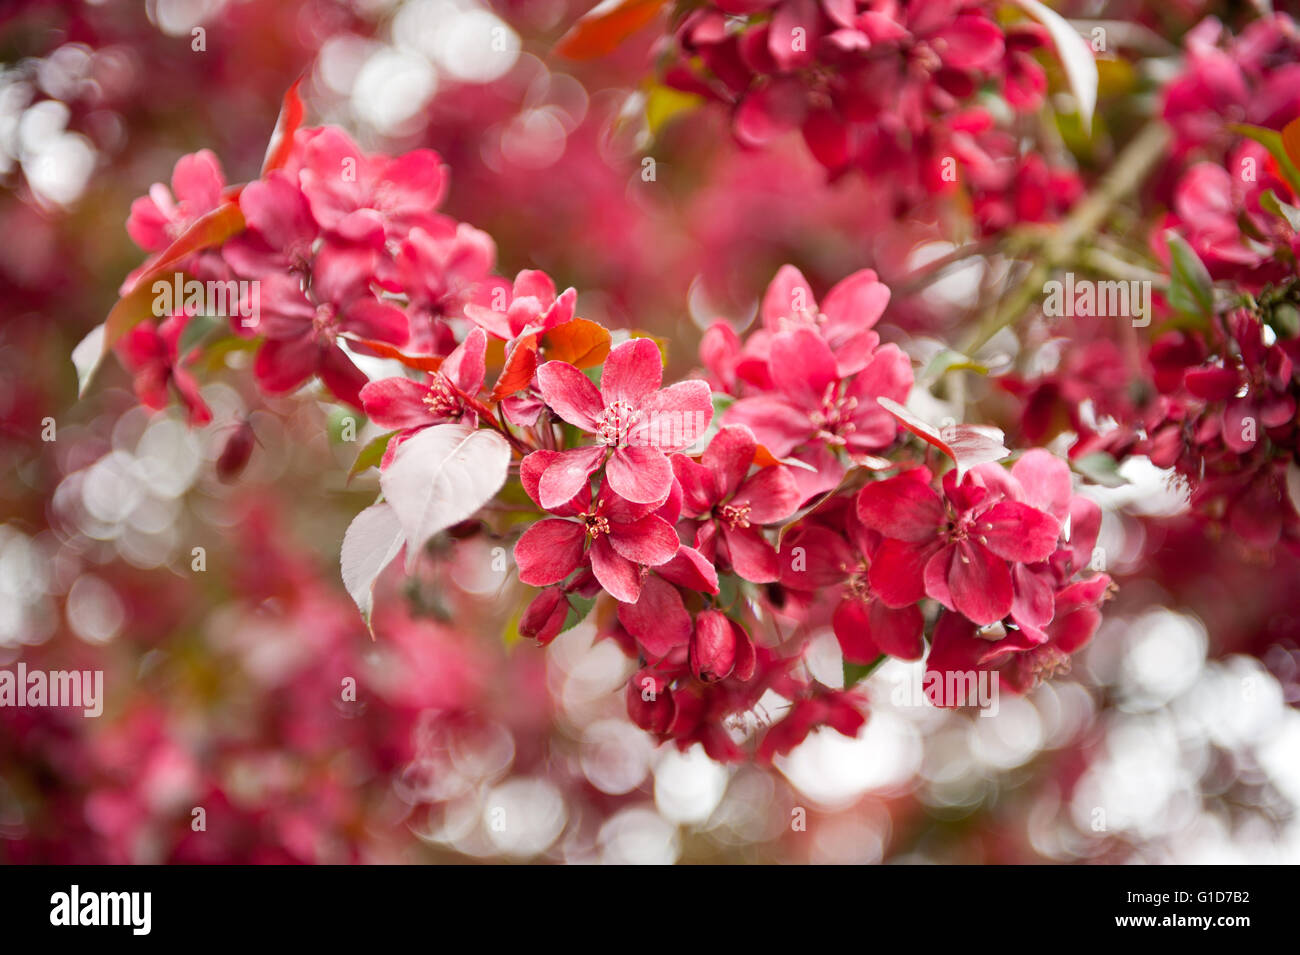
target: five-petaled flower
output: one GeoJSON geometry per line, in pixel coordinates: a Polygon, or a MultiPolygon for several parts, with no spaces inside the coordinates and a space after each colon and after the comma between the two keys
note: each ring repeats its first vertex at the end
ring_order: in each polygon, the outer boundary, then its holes
{"type": "Polygon", "coordinates": [[[666,454],[686,449],[704,433],[713,415],[711,392],[707,382],[690,379],[661,389],[663,367],[659,349],[652,340],[638,337],[612,348],[604,364],[599,390],[577,367],[562,361],[548,361],[536,370],[542,399],[559,417],[597,438],[598,444],[560,452],[549,464],[539,482],[539,504],[549,510],[572,499],[604,462],[606,481],[612,491],[630,503],[645,504],[664,501],[673,486],[673,469],[666,454]]]}
{"type": "MultiPolygon", "coordinates": [[[[620,601],[635,602],[642,592],[643,568],[668,563],[677,553],[680,543],[671,524],[654,513],[663,502],[644,504],[630,502],[621,497],[606,482],[595,499],[585,483],[570,499],[548,509],[558,517],[546,518],[529,527],[515,545],[515,557],[521,582],[542,587],[563,580],[586,561],[604,589],[620,601]]],[[[545,469],[554,465],[555,452],[537,451],[527,457],[521,470],[521,482],[538,504],[538,482],[545,469]]]]}
{"type": "Polygon", "coordinates": [[[858,496],[857,512],[864,524],[887,537],[876,552],[869,577],[873,589],[888,606],[904,607],[927,595],[979,625],[988,625],[1010,614],[1014,600],[1013,569],[1018,565],[1045,561],[1056,549],[1062,523],[1057,517],[1026,502],[1022,482],[1037,491],[1040,485],[1055,484],[1055,470],[1044,459],[1052,456],[1045,453],[1022,456],[1009,474],[997,465],[981,465],[971,470],[960,484],[953,470],[944,475],[942,497],[931,488],[929,470],[921,468],[865,486],[858,496]]]}
{"type": "Polygon", "coordinates": [[[748,477],[758,446],[752,432],[743,427],[724,427],[714,437],[698,463],[680,453],[672,457],[673,470],[682,490],[682,513],[700,521],[696,531],[696,548],[721,566],[730,566],[740,577],[756,584],[776,581],[778,574],[777,552],[763,534],[760,526],[784,520],[794,513],[800,502],[800,493],[787,468],[780,464],[762,468],[748,477]]]}
{"type": "Polygon", "coordinates": [[[463,420],[474,423],[478,413],[471,403],[483,387],[485,372],[486,334],[475,327],[441,364],[437,371],[427,373],[421,382],[400,376],[370,382],[361,389],[360,396],[365,413],[376,425],[397,431],[386,448],[381,467],[386,467],[391,461],[400,443],[427,427],[437,424],[463,420]]]}

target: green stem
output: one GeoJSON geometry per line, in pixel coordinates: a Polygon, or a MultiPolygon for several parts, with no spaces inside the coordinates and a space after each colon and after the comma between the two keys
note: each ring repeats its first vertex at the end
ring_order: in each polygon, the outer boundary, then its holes
{"type": "Polygon", "coordinates": [[[1147,124],[1127,146],[1093,192],[1077,205],[1056,228],[1047,233],[1035,252],[1032,265],[1021,282],[1004,301],[981,318],[962,351],[972,356],[996,334],[1019,319],[1042,292],[1042,287],[1056,269],[1078,261],[1086,244],[1099,229],[1119,201],[1134,191],[1155,167],[1164,154],[1169,134],[1162,121],[1155,120],[1147,124]]]}

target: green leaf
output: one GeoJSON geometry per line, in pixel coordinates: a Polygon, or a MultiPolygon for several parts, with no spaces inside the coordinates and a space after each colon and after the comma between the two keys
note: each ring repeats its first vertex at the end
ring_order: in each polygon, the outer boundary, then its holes
{"type": "Polygon", "coordinates": [[[195,349],[201,346],[218,332],[229,327],[227,319],[206,315],[199,315],[193,317],[188,321],[182,334],[178,346],[178,352],[182,359],[195,349]]]}
{"type": "Polygon", "coordinates": [[[367,420],[364,415],[349,406],[338,405],[330,409],[327,427],[330,440],[332,444],[349,443],[343,432],[351,420],[351,433],[353,441],[361,431],[367,420]]]}
{"type": "Polygon", "coordinates": [[[358,454],[348,474],[348,481],[371,467],[377,466],[382,459],[389,443],[396,431],[383,434],[369,441],[358,454]]]}
{"type": "Polygon", "coordinates": [[[1014,0],[1027,14],[1040,22],[1048,31],[1078,107],[1084,133],[1090,134],[1096,105],[1099,77],[1096,59],[1091,47],[1068,20],[1036,0],[1014,0]]]}
{"type": "Polygon", "coordinates": [[[504,646],[508,649],[511,649],[522,640],[522,636],[519,631],[519,626],[527,606],[526,602],[518,608],[508,621],[502,636],[504,646]]]}
{"type": "Polygon", "coordinates": [[[1105,452],[1095,452],[1073,461],[1075,471],[1096,484],[1107,487],[1120,487],[1130,483],[1118,472],[1118,463],[1115,458],[1105,452]]]}
{"type": "Polygon", "coordinates": [[[1275,130],[1248,124],[1232,124],[1229,128],[1236,133],[1247,137],[1263,145],[1278,164],[1284,177],[1295,193],[1300,194],[1300,171],[1287,153],[1282,134],[1275,130]]]}
{"type": "Polygon", "coordinates": [[[1183,315],[1203,319],[1212,318],[1214,301],[1213,284],[1207,269],[1188,243],[1174,231],[1166,231],[1165,238],[1170,254],[1170,285],[1167,296],[1170,306],[1183,315]]]}
{"type": "Polygon", "coordinates": [[[918,377],[923,382],[936,380],[948,372],[966,370],[973,371],[981,375],[988,375],[990,369],[985,365],[956,350],[945,348],[938,352],[927,364],[918,377]]]}
{"type": "Polygon", "coordinates": [[[700,105],[703,101],[700,96],[661,85],[653,85],[646,94],[646,119],[650,133],[656,137],[666,123],[676,116],[700,105]]]}
{"type": "Polygon", "coordinates": [[[1293,231],[1300,232],[1300,210],[1293,206],[1280,200],[1271,189],[1265,191],[1260,197],[1260,206],[1271,213],[1283,219],[1293,231]]]}
{"type": "Polygon", "coordinates": [[[1300,310],[1288,303],[1283,303],[1272,310],[1268,323],[1281,337],[1290,339],[1300,336],[1300,310]]]}
{"type": "Polygon", "coordinates": [[[887,658],[884,653],[868,664],[856,664],[845,661],[843,665],[844,681],[844,689],[850,689],[871,675],[887,658]]]}
{"type": "Polygon", "coordinates": [[[585,621],[596,604],[596,598],[587,599],[576,593],[564,594],[570,606],[570,608],[560,633],[567,632],[585,621]]]}

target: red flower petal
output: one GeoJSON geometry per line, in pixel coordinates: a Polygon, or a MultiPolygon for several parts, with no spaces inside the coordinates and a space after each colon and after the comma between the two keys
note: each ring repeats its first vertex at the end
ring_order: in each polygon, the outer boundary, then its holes
{"type": "Polygon", "coordinates": [[[942,499],[926,482],[929,473],[915,470],[884,480],[865,485],[857,497],[857,513],[860,520],[868,527],[878,531],[889,538],[912,542],[921,542],[934,538],[946,517],[942,499]]]}
{"type": "Polygon", "coordinates": [[[427,426],[436,420],[423,400],[428,393],[428,385],[406,378],[394,377],[370,382],[361,389],[360,395],[365,413],[374,422],[385,429],[398,429],[427,426]]]}
{"type": "Polygon", "coordinates": [[[521,582],[535,586],[544,586],[564,580],[577,566],[582,559],[585,530],[582,524],[574,521],[548,517],[529,527],[515,545],[514,554],[521,582]]]}
{"type": "Polygon", "coordinates": [[[820,408],[828,389],[838,381],[838,372],[834,355],[824,340],[810,329],[800,328],[793,331],[780,333],[772,337],[770,350],[769,367],[774,385],[799,407],[812,410],[820,408]]]}
{"type": "Polygon", "coordinates": [[[601,465],[606,448],[599,446],[575,449],[558,453],[547,465],[538,483],[539,505],[548,510],[555,510],[565,505],[587,488],[591,474],[601,465]]]}
{"type": "Polygon", "coordinates": [[[733,569],[740,577],[753,583],[768,583],[778,580],[780,570],[778,556],[774,548],[762,535],[756,527],[731,527],[723,524],[722,533],[733,569]]]}
{"type": "Polygon", "coordinates": [[[254,374],[261,388],[271,394],[282,394],[296,389],[315,373],[320,361],[320,347],[308,334],[296,338],[264,341],[257,354],[254,365],[254,374]]]}
{"type": "Polygon", "coordinates": [[[677,647],[687,645],[692,635],[692,621],[676,588],[662,579],[652,575],[645,580],[638,599],[620,604],[618,611],[619,621],[652,657],[661,659],[677,647]]]}
{"type": "Polygon", "coordinates": [[[760,310],[763,327],[775,333],[784,329],[782,318],[804,312],[816,314],[818,307],[810,286],[800,270],[788,264],[781,267],[766,289],[760,310]]]}
{"type": "Polygon", "coordinates": [[[604,404],[599,390],[581,371],[566,362],[548,361],[537,368],[538,387],[544,400],[562,419],[588,432],[594,432],[604,411],[604,404]]]}
{"type": "Polygon", "coordinates": [[[768,394],[738,400],[728,409],[723,419],[726,424],[745,425],[754,433],[759,442],[778,458],[785,457],[799,445],[813,435],[813,429],[806,411],[796,407],[783,397],[768,394]]]}
{"type": "Polygon", "coordinates": [[[874,641],[872,637],[867,606],[861,601],[849,597],[840,602],[833,614],[832,623],[833,629],[845,661],[854,664],[867,664],[872,662],[884,652],[874,641]]]}
{"type": "Polygon", "coordinates": [[[751,430],[742,426],[730,426],[719,429],[701,458],[701,464],[713,473],[716,484],[718,499],[725,499],[734,494],[753,465],[757,442],[751,430]]]}
{"type": "Polygon", "coordinates": [[[666,452],[682,451],[695,443],[707,430],[713,414],[712,391],[706,382],[697,379],[677,383],[647,396],[640,404],[641,416],[627,436],[627,444],[652,446],[666,452]]]}
{"type": "Polygon", "coordinates": [[[336,397],[359,410],[363,407],[359,392],[368,382],[366,375],[359,369],[342,349],[338,345],[321,349],[320,362],[317,372],[323,383],[336,397]]]}
{"type": "Polygon", "coordinates": [[[868,577],[873,593],[888,606],[898,608],[914,604],[926,595],[924,572],[927,563],[940,547],[938,540],[921,543],[914,543],[891,539],[885,539],[877,550],[873,558],[868,577]]]}
{"type": "Polygon", "coordinates": [[[1005,561],[980,544],[967,540],[955,544],[948,574],[948,583],[954,608],[979,625],[986,625],[1002,619],[1010,612],[1014,596],[1009,566],[1005,561]]]}
{"type": "Polygon", "coordinates": [[[718,500],[712,471],[681,454],[675,454],[670,458],[674,475],[682,492],[683,509],[689,517],[698,517],[707,513],[718,500]]]}
{"type": "Polygon", "coordinates": [[[750,508],[747,517],[751,524],[770,524],[787,519],[798,509],[802,496],[790,469],[779,465],[764,468],[743,483],[736,492],[731,503],[738,505],[749,504],[750,508]]]}
{"type": "Polygon", "coordinates": [[[606,479],[611,489],[620,496],[633,503],[652,503],[661,501],[669,495],[673,480],[673,469],[664,453],[655,447],[616,447],[606,467],[606,479]]]}
{"type": "Polygon", "coordinates": [[[658,516],[649,515],[631,523],[612,524],[609,535],[611,545],[622,556],[639,564],[654,566],[666,563],[676,555],[680,542],[672,526],[658,516]]]}
{"type": "Polygon", "coordinates": [[[671,583],[687,589],[715,594],[719,593],[719,585],[717,571],[712,561],[698,550],[682,544],[673,559],[656,567],[655,572],[671,583]]]}
{"type": "Polygon", "coordinates": [[[976,532],[981,540],[994,554],[1011,561],[1034,563],[1045,560],[1055,551],[1060,534],[1060,525],[1055,518],[1026,504],[1014,501],[1001,501],[981,514],[978,519],[976,532]]]}
{"type": "Polygon", "coordinates": [[[642,594],[641,571],[636,564],[614,551],[607,535],[600,535],[595,538],[589,551],[593,573],[604,589],[622,603],[634,603],[642,594]]]}
{"type": "Polygon", "coordinates": [[[708,610],[700,613],[696,619],[694,634],[690,646],[690,663],[692,671],[697,678],[707,683],[715,682],[724,679],[732,673],[736,661],[738,646],[737,634],[731,620],[718,610],[708,610]]]}

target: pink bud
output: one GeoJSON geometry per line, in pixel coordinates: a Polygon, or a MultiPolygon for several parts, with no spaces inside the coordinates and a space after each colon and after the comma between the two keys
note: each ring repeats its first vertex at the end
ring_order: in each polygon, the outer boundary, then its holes
{"type": "Polygon", "coordinates": [[[667,731],[675,711],[673,693],[662,676],[642,669],[629,682],[626,693],[627,708],[630,719],[639,727],[655,734],[662,734],[667,731]]]}
{"type": "Polygon", "coordinates": [[[529,638],[535,639],[541,644],[546,645],[561,632],[569,610],[569,605],[558,587],[549,587],[542,590],[531,602],[520,619],[518,627],[520,635],[529,638]]]}
{"type": "Polygon", "coordinates": [[[735,667],[741,639],[748,640],[743,631],[721,612],[711,610],[702,612],[697,616],[695,631],[690,650],[690,662],[692,671],[699,680],[706,682],[714,682],[724,679],[731,674],[735,667]]]}
{"type": "Polygon", "coordinates": [[[230,483],[237,479],[250,459],[255,440],[252,428],[248,421],[244,420],[239,423],[227,441],[216,463],[216,471],[219,478],[223,483],[230,483]]]}

